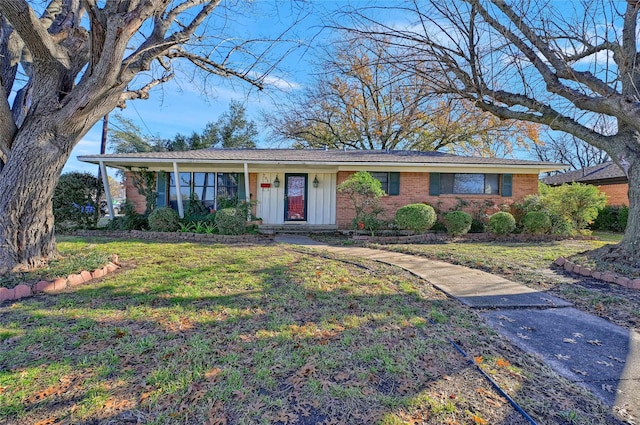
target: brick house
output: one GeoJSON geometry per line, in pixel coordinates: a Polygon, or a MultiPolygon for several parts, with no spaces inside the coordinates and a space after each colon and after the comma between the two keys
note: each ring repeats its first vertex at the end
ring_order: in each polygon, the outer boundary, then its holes
{"type": "MultiPolygon", "coordinates": [[[[336,187],[357,171],[367,171],[380,181],[387,195],[381,199],[385,218],[392,219],[397,209],[407,204],[423,202],[445,211],[457,204],[460,200],[484,202],[490,201],[497,205],[509,204],[537,191],[539,173],[566,168],[560,164],[524,160],[457,156],[437,152],[287,149],[206,149],[193,151],[80,156],[78,160],[101,165],[106,176],[105,167],[112,167],[127,171],[145,170],[157,172],[156,185],[159,206],[170,206],[183,215],[190,193],[195,193],[202,202],[213,210],[219,207],[222,200],[231,197],[255,201],[254,213],[263,220],[263,227],[282,229],[300,226],[311,229],[345,229],[350,227],[354,216],[353,206],[345,195],[337,193],[336,187]]],[[[144,201],[127,178],[127,198],[135,204],[139,211],[144,211],[144,201]]]]}
{"type": "Polygon", "coordinates": [[[629,205],[628,190],[628,179],[622,168],[610,161],[605,163],[568,172],[558,174],[540,179],[542,182],[548,185],[555,186],[576,182],[593,185],[597,187],[607,195],[607,204],[619,206],[622,205],[629,205]]]}

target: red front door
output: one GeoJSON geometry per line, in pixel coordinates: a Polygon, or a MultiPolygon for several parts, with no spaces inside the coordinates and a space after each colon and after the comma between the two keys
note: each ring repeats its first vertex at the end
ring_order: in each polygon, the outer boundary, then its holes
{"type": "Polygon", "coordinates": [[[307,216],[306,200],[307,194],[307,174],[285,174],[285,221],[307,221],[307,216]]]}

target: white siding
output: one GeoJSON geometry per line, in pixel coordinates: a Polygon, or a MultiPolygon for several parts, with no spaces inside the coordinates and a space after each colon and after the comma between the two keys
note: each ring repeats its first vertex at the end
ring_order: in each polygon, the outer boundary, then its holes
{"type": "MultiPolygon", "coordinates": [[[[307,221],[299,224],[320,225],[336,225],[336,181],[337,173],[317,172],[305,169],[304,173],[308,174],[307,209],[307,221]],[[318,188],[314,188],[312,183],[316,175],[319,182],[318,188]]],[[[256,212],[258,217],[262,218],[263,224],[274,225],[284,224],[284,197],[285,175],[283,171],[258,172],[257,191],[257,203],[256,212]],[[276,188],[272,185],[277,175],[280,182],[280,187],[276,188]],[[271,188],[262,188],[261,183],[271,183],[271,188]]],[[[298,173],[298,169],[290,172],[298,173]]]]}

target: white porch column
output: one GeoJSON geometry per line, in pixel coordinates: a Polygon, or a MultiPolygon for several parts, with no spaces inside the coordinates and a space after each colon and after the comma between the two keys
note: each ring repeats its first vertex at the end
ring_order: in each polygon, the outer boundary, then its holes
{"type": "MultiPolygon", "coordinates": [[[[245,195],[245,200],[249,205],[250,201],[250,187],[249,180],[248,163],[244,162],[244,173],[245,195]]],[[[249,209],[248,214],[247,220],[250,221],[251,217],[251,209],[249,209]]]]}
{"type": "Polygon", "coordinates": [[[100,161],[99,164],[104,191],[106,198],[107,206],[109,214],[109,220],[113,220],[114,216],[114,212],[113,207],[109,184],[108,181],[108,177],[105,166],[103,161],[100,161]]]}
{"type": "Polygon", "coordinates": [[[179,216],[180,218],[184,218],[184,212],[183,203],[180,184],[180,179],[177,162],[173,162],[174,175],[174,179],[176,187],[176,193],[178,209],[179,216]]]}

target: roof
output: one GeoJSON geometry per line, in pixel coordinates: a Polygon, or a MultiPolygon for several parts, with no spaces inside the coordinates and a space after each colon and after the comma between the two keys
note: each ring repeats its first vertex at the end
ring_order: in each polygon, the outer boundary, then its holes
{"type": "Polygon", "coordinates": [[[626,183],[628,180],[623,170],[616,164],[611,161],[605,163],[559,174],[547,177],[541,179],[542,182],[549,185],[561,185],[567,183],[578,182],[594,184],[601,184],[626,183]]]}
{"type": "Polygon", "coordinates": [[[441,164],[446,165],[508,166],[540,169],[542,171],[553,171],[564,168],[563,164],[516,159],[493,158],[461,156],[437,152],[394,150],[390,151],[376,150],[272,149],[202,149],[188,151],[131,153],[96,155],[85,155],[77,157],[81,161],[95,163],[105,162],[105,165],[126,168],[147,164],[172,163],[216,163],[233,164],[304,165],[340,166],[345,165],[395,165],[420,166],[441,164]]]}

